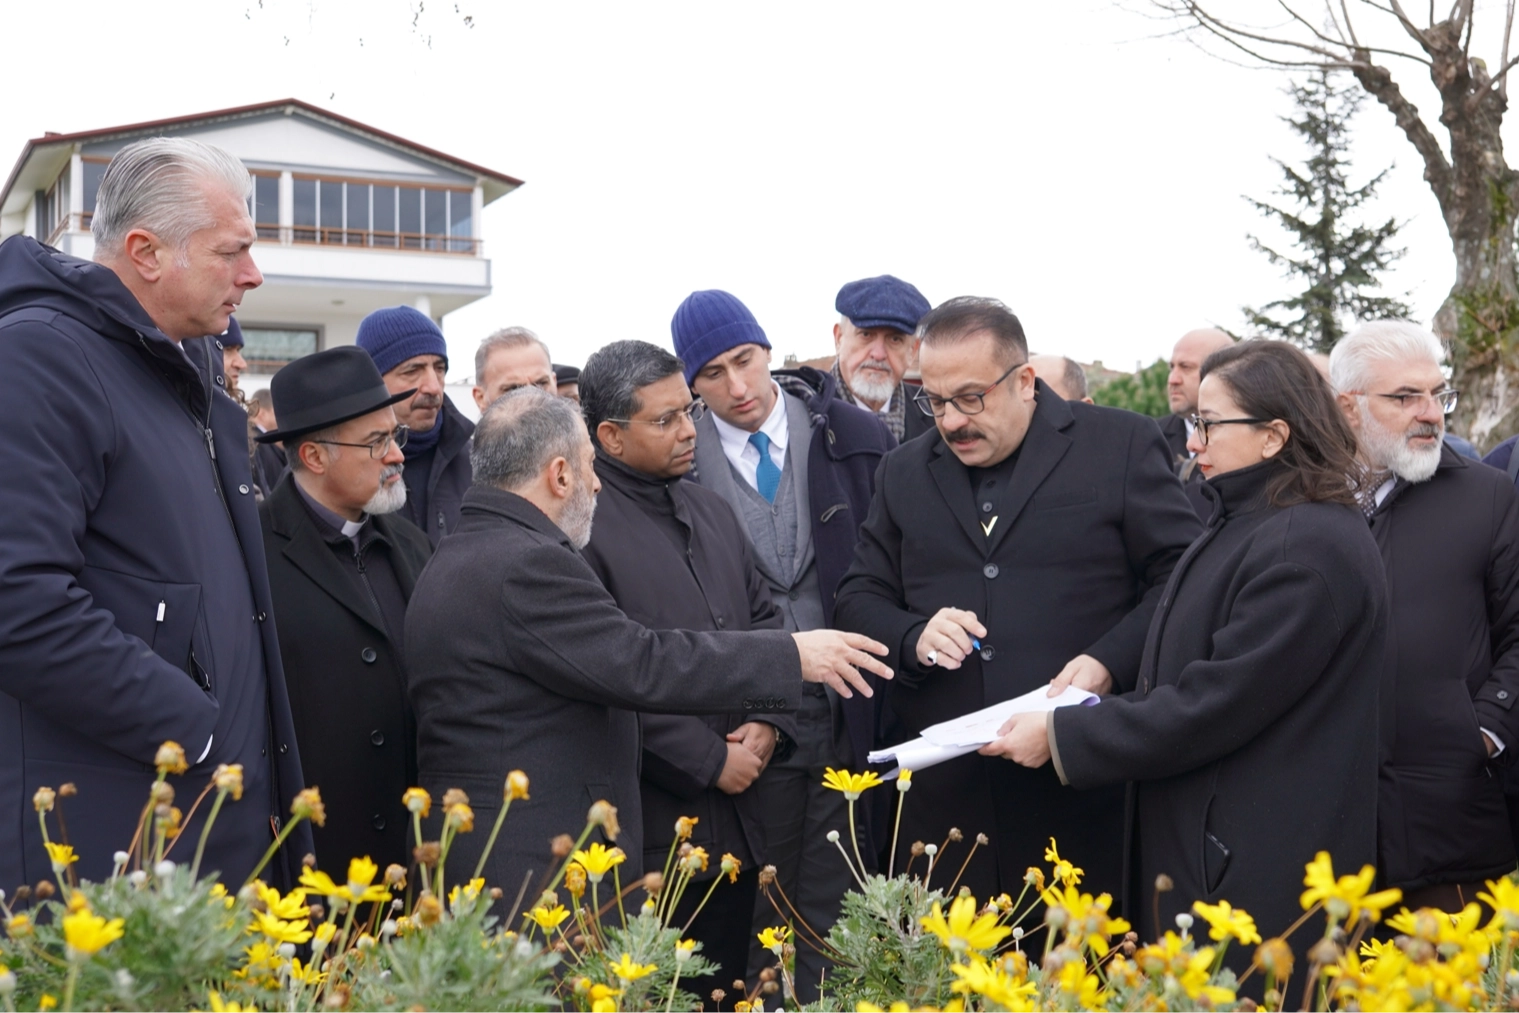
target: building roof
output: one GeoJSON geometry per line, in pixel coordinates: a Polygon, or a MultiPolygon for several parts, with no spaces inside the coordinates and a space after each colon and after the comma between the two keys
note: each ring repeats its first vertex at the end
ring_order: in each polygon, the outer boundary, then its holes
{"type": "Polygon", "coordinates": [[[523,184],[522,180],[424,146],[294,98],[289,98],[189,115],[64,134],[51,132],[28,141],[0,192],[0,214],[13,214],[24,208],[34,190],[50,182],[74,144],[154,135],[169,128],[181,128],[253,118],[277,111],[304,116],[366,138],[385,147],[399,149],[408,154],[481,179],[487,204],[523,184]]]}

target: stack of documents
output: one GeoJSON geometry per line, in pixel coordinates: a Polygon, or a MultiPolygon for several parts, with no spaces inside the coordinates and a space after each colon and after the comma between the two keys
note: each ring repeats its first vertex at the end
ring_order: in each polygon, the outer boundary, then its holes
{"type": "Polygon", "coordinates": [[[871,764],[896,764],[887,777],[896,775],[898,769],[920,770],[975,751],[998,737],[998,730],[1012,716],[1027,713],[1046,713],[1058,707],[1096,704],[1098,696],[1071,686],[1055,697],[1049,697],[1045,686],[1013,699],[1001,702],[964,716],[927,727],[919,738],[891,747],[870,752],[868,759],[871,764]]]}

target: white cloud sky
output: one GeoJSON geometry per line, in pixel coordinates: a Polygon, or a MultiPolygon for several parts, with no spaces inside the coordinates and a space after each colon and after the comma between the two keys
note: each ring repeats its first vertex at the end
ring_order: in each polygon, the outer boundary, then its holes
{"type": "MultiPolygon", "coordinates": [[[[1268,227],[1240,196],[1269,197],[1280,175],[1268,156],[1297,159],[1299,148],[1278,117],[1291,112],[1281,73],[1233,67],[1176,38],[1156,37],[1161,25],[1101,0],[1054,3],[564,4],[429,0],[425,8],[400,0],[164,0],[149,6],[92,2],[7,7],[7,70],[14,98],[0,110],[0,160],[11,163],[27,138],[293,96],[528,181],[486,210],[484,226],[496,293],[445,319],[455,370],[462,377],[479,338],[499,326],[524,323],[546,337],[558,361],[578,363],[603,342],[632,337],[668,344],[672,311],[695,288],[728,288],[753,308],[780,356],[829,354],[835,291],[850,279],[887,272],[914,282],[933,303],[962,293],[999,296],[1021,315],[1033,347],[1126,368],[1165,355],[1180,332],[1211,322],[1241,328],[1240,306],[1284,295],[1285,284],[1244,236],[1268,227]]],[[[1427,323],[1454,277],[1449,244],[1418,160],[1384,111],[1368,101],[1358,123],[1354,161],[1360,178],[1395,161],[1376,212],[1410,221],[1400,239],[1411,251],[1389,280],[1427,323]]],[[[1438,101],[1417,67],[1400,66],[1399,79],[1432,118],[1438,101]]],[[[1491,2],[1478,5],[1480,18],[1502,20],[1491,2]]]]}

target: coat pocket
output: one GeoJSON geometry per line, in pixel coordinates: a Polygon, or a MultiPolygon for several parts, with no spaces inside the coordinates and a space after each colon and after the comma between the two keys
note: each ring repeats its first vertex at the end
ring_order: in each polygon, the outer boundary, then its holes
{"type": "Polygon", "coordinates": [[[211,659],[202,608],[202,587],[197,584],[161,584],[161,598],[155,607],[155,623],[150,643],[155,653],[188,674],[205,690],[211,691],[211,659]]]}
{"type": "MultiPolygon", "coordinates": [[[[1502,781],[1484,768],[1475,773],[1393,767],[1391,774],[1403,825],[1403,854],[1384,854],[1385,875],[1390,882],[1413,882],[1433,877],[1439,880],[1471,879],[1499,867],[1513,865],[1515,857],[1502,781]]],[[[1384,845],[1396,840],[1395,834],[1384,834],[1384,845]]]]}

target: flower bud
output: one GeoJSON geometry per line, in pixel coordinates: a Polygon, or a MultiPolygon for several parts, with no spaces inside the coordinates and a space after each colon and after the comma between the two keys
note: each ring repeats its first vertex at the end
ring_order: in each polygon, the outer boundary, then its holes
{"type": "Polygon", "coordinates": [[[901,793],[905,793],[910,790],[912,773],[910,769],[903,768],[899,770],[896,782],[897,790],[901,793]]]}
{"type": "Polygon", "coordinates": [[[963,841],[963,834],[959,828],[955,827],[951,827],[948,833],[948,840],[953,843],[957,843],[963,841]]]}
{"type": "Polygon", "coordinates": [[[431,796],[427,791],[419,787],[410,787],[403,793],[402,802],[409,812],[422,817],[429,816],[431,805],[431,796]]]}
{"type": "Polygon", "coordinates": [[[530,798],[529,791],[529,780],[526,774],[520,770],[513,770],[507,775],[503,795],[504,801],[510,801],[518,799],[526,800],[530,798]]]}
{"type": "Polygon", "coordinates": [[[393,863],[386,867],[384,875],[384,883],[394,890],[404,889],[406,882],[406,867],[393,863]]]}
{"type": "Polygon", "coordinates": [[[470,798],[464,791],[458,788],[448,788],[443,795],[442,804],[445,810],[451,806],[461,804],[466,805],[470,805],[470,798]]]}
{"type": "Polygon", "coordinates": [[[926,847],[922,841],[914,841],[910,847],[910,853],[912,857],[918,857],[923,855],[926,847]]]}
{"type": "Polygon", "coordinates": [[[279,945],[277,951],[282,958],[286,960],[292,959],[296,952],[296,948],[294,944],[286,942],[279,945]]]}
{"type": "Polygon", "coordinates": [[[474,825],[474,810],[467,804],[457,803],[447,807],[445,819],[446,825],[453,828],[459,833],[465,833],[472,832],[474,825]]]}
{"type": "Polygon", "coordinates": [[[827,833],[826,838],[829,843],[837,844],[840,839],[840,833],[836,830],[831,830],[827,833]]]}
{"type": "Polygon", "coordinates": [[[317,865],[317,861],[316,856],[312,853],[307,853],[302,858],[301,863],[304,868],[314,870],[317,865]]]}
{"type": "Polygon", "coordinates": [[[134,871],[127,876],[128,883],[137,888],[141,888],[146,883],[148,876],[147,872],[139,869],[134,871]]]}
{"type": "Polygon", "coordinates": [[[52,898],[56,892],[56,888],[50,880],[42,880],[37,883],[33,890],[34,895],[38,901],[45,901],[52,898]]]}
{"type": "Polygon", "coordinates": [[[366,932],[360,934],[355,944],[356,948],[362,951],[367,951],[373,949],[377,941],[366,932]]]}
{"type": "Polygon", "coordinates": [[[925,845],[924,850],[927,855],[931,858],[935,857],[937,854],[939,849],[938,845],[930,843],[925,845]]]}
{"type": "Polygon", "coordinates": [[[8,937],[12,939],[19,939],[27,937],[33,934],[33,924],[29,915],[25,913],[16,913],[6,921],[6,932],[8,937]]]}
{"type": "Polygon", "coordinates": [[[588,813],[588,822],[601,828],[603,833],[609,841],[615,841],[620,832],[616,808],[605,800],[598,800],[591,807],[588,813]]]}
{"type": "Polygon", "coordinates": [[[77,786],[72,782],[66,782],[59,787],[58,792],[58,796],[62,798],[73,797],[77,794],[77,786]]]}
{"type": "Polygon", "coordinates": [[[188,768],[185,750],[176,742],[168,740],[159,747],[155,756],[154,764],[160,776],[172,774],[176,775],[183,774],[188,768]]]}
{"type": "Polygon", "coordinates": [[[416,922],[426,928],[438,924],[443,914],[443,906],[436,896],[431,893],[423,893],[418,899],[414,914],[416,922]]]}
{"type": "Polygon", "coordinates": [[[213,776],[213,782],[218,790],[227,792],[236,801],[242,798],[244,788],[243,769],[242,764],[219,764],[213,776]]]}
{"type": "Polygon", "coordinates": [[[166,879],[172,877],[176,868],[176,864],[171,860],[166,859],[157,863],[154,867],[153,871],[155,876],[161,879],[166,879]]]}
{"type": "Polygon", "coordinates": [[[319,827],[324,826],[326,816],[325,807],[320,795],[319,789],[315,787],[309,787],[298,792],[291,806],[291,813],[298,818],[306,818],[319,827]]]}
{"type": "Polygon", "coordinates": [[[1164,893],[1169,892],[1174,889],[1174,883],[1171,877],[1163,873],[1156,876],[1155,885],[1155,891],[1158,893],[1164,893]]]}
{"type": "Polygon", "coordinates": [[[33,804],[36,811],[41,813],[52,812],[56,798],[56,793],[52,788],[43,786],[38,788],[33,797],[33,804]]]}
{"type": "Polygon", "coordinates": [[[390,938],[396,935],[398,928],[396,920],[392,919],[385,919],[382,923],[380,927],[382,938],[390,938]]]}
{"type": "Polygon", "coordinates": [[[420,866],[430,869],[435,868],[441,856],[441,844],[437,841],[427,841],[413,848],[414,859],[420,866]]]}
{"type": "Polygon", "coordinates": [[[130,860],[130,853],[123,851],[116,851],[113,855],[113,864],[119,868],[125,866],[130,860]]]}
{"type": "Polygon", "coordinates": [[[557,859],[562,859],[568,856],[575,848],[574,839],[567,834],[561,834],[551,840],[551,854],[557,859]]]}
{"type": "Polygon", "coordinates": [[[10,997],[15,991],[17,986],[16,975],[3,965],[0,965],[0,996],[10,997]]]}

